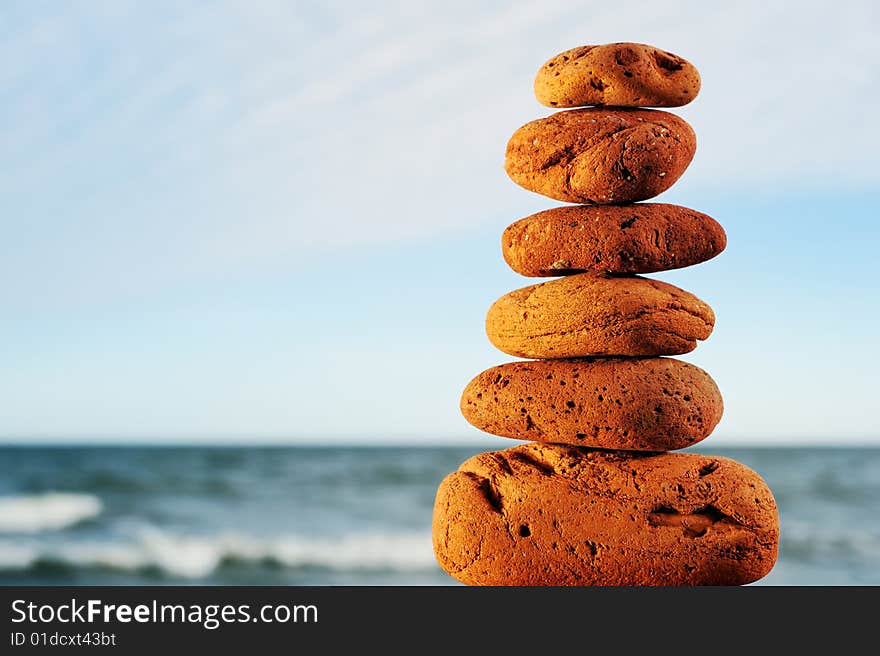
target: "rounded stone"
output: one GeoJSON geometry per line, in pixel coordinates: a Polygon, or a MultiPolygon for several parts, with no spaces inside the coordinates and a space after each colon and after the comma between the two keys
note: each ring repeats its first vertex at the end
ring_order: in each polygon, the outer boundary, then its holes
{"type": "Polygon", "coordinates": [[[433,519],[433,546],[439,565],[454,578],[468,585],[568,586],[587,585],[646,586],[742,585],[758,580],[770,572],[776,560],[779,535],[777,504],[761,477],[742,464],[726,458],[684,453],[651,455],[585,449],[571,446],[530,444],[472,457],[442,481],[436,496],[433,519]]]}
{"type": "Polygon", "coordinates": [[[478,429],[503,437],[620,450],[662,451],[686,448],[706,438],[720,421],[723,411],[722,397],[712,378],[699,367],[671,358],[610,358],[511,362],[490,368],[476,376],[463,391],[460,405],[464,418],[478,429]]]}
{"type": "Polygon", "coordinates": [[[659,110],[589,108],[559,112],[526,124],[513,134],[507,145],[505,169],[511,179],[528,190],[562,201],[587,204],[623,204],[649,199],[668,189],[683,173],[693,158],[696,148],[696,137],[690,126],[681,118],[659,110]]]}
{"type": "Polygon", "coordinates": [[[676,205],[656,203],[640,203],[626,206],[565,206],[539,212],[511,224],[502,234],[502,252],[505,260],[515,272],[531,277],[567,275],[587,271],[618,273],[649,273],[687,267],[715,257],[726,247],[726,235],[720,224],[706,214],[676,205]]]}
{"type": "Polygon", "coordinates": [[[676,55],[646,44],[630,43],[613,43],[604,45],[585,45],[565,51],[547,61],[539,70],[534,81],[534,89],[537,100],[546,106],[560,108],[599,105],[635,107],[677,107],[691,102],[700,91],[701,81],[698,71],[690,62],[676,55]]]}
{"type": "Polygon", "coordinates": [[[637,276],[617,277],[599,274],[583,273],[552,280],[509,292],[491,305],[486,318],[486,332],[491,342],[500,350],[514,356],[528,358],[563,358],[616,355],[631,356],[654,356],[683,354],[693,350],[698,340],[705,340],[711,334],[715,318],[711,308],[695,296],[668,283],[637,276]]]}

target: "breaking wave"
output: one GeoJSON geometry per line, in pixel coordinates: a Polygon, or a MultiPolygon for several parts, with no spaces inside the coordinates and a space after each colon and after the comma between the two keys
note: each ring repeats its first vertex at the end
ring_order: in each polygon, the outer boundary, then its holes
{"type": "Polygon", "coordinates": [[[61,530],[98,516],[103,508],[100,498],[89,494],[52,492],[43,494],[0,497],[0,533],[23,533],[30,534],[61,530]]]}
{"type": "Polygon", "coordinates": [[[32,542],[0,540],[0,570],[23,571],[45,565],[61,568],[139,572],[156,571],[165,576],[189,579],[206,578],[220,568],[240,565],[264,565],[288,568],[310,568],[345,571],[424,571],[436,568],[429,534],[413,533],[375,533],[316,539],[292,535],[262,538],[235,533],[227,533],[211,536],[187,536],[177,535],[152,527],[139,529],[128,541],[89,542],[68,540],[54,544],[32,542]]]}

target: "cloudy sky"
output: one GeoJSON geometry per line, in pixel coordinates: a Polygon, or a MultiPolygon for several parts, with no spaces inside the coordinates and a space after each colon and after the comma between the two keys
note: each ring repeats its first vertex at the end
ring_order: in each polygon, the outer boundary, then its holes
{"type": "Polygon", "coordinates": [[[702,71],[703,89],[694,104],[676,111],[694,126],[699,151],[684,177],[659,199],[711,213],[728,229],[729,247],[718,259],[690,269],[656,276],[694,292],[713,306],[718,318],[715,334],[685,359],[709,370],[725,395],[726,413],[716,433],[717,444],[880,442],[876,406],[880,285],[877,281],[880,128],[875,117],[880,95],[880,11],[869,1],[826,3],[744,2],[373,2],[5,2],[0,10],[0,314],[0,436],[6,440],[403,442],[500,444],[470,428],[457,412],[460,390],[479,370],[510,359],[491,348],[482,330],[485,312],[495,297],[530,283],[504,268],[499,234],[512,220],[557,204],[516,187],[502,172],[504,145],[517,126],[547,113],[532,97],[533,73],[549,56],[576,45],[626,40],[651,43],[690,59],[702,71]]]}

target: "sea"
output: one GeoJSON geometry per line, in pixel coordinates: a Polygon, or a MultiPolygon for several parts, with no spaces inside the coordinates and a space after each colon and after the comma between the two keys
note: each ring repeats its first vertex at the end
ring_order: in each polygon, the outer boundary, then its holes
{"type": "MultiPolygon", "coordinates": [[[[214,585],[456,585],[437,565],[432,554],[430,527],[434,494],[441,479],[482,448],[467,447],[431,448],[378,447],[0,447],[0,585],[214,585]]],[[[734,458],[758,472],[774,491],[781,515],[781,543],[777,566],[759,585],[880,585],[880,449],[848,448],[703,448],[699,451],[734,458]]]]}

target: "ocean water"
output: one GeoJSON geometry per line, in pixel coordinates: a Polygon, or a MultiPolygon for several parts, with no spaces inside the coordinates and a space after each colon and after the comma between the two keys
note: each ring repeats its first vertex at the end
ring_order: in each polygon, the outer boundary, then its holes
{"type": "MultiPolygon", "coordinates": [[[[266,585],[454,584],[435,563],[431,549],[430,525],[435,489],[442,478],[480,448],[404,448],[0,447],[0,584],[243,584],[266,585]]],[[[880,449],[710,449],[702,446],[701,452],[733,457],[756,470],[771,486],[779,504],[782,530],[779,561],[763,584],[880,584],[880,449]]]]}

